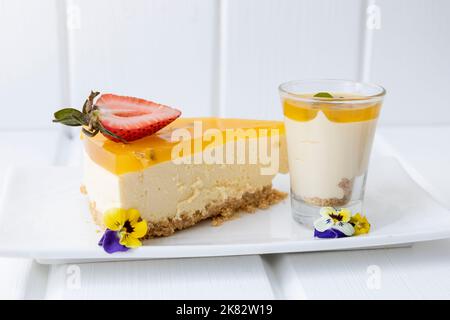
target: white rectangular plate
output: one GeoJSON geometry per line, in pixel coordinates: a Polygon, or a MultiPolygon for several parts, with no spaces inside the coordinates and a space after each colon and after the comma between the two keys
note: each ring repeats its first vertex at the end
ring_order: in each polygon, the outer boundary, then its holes
{"type": "MultiPolygon", "coordinates": [[[[394,158],[378,156],[371,161],[366,197],[366,212],[372,225],[371,233],[365,236],[337,239],[314,239],[312,230],[292,221],[289,200],[253,214],[242,214],[240,218],[226,222],[218,227],[212,227],[208,220],[191,228],[178,232],[171,237],[148,240],[143,247],[123,253],[107,254],[97,244],[101,234],[91,220],[86,199],[79,191],[81,173],[80,169],[65,167],[19,168],[10,171],[0,213],[0,256],[31,257],[42,263],[54,263],[190,257],[239,255],[337,250],[398,245],[450,237],[450,213],[413,181],[394,158]]],[[[289,192],[288,175],[280,175],[274,181],[275,188],[289,192]]]]}

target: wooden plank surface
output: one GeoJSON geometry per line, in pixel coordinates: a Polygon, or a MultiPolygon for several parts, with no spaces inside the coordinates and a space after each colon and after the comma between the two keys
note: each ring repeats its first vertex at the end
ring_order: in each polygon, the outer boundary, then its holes
{"type": "Polygon", "coordinates": [[[317,1],[297,0],[280,1],[276,0],[224,0],[221,11],[220,84],[220,97],[221,115],[235,117],[282,118],[277,88],[280,83],[291,80],[310,78],[341,78],[356,79],[359,75],[360,56],[363,27],[362,15],[364,2],[359,0],[343,1],[321,0],[317,1]]]}
{"type": "Polygon", "coordinates": [[[276,278],[281,279],[289,273],[289,281],[280,281],[280,286],[285,298],[290,299],[353,299],[450,299],[450,277],[447,276],[450,271],[450,255],[449,250],[450,240],[440,241],[416,244],[409,248],[314,253],[281,255],[272,257],[270,263],[275,269],[276,278]]]}
{"type": "Polygon", "coordinates": [[[100,263],[94,263],[75,265],[60,265],[52,266],[50,272],[46,298],[51,299],[200,299],[273,299],[273,293],[263,265],[259,256],[246,256],[244,257],[227,257],[161,260],[126,262],[100,263]]]}
{"type": "Polygon", "coordinates": [[[72,105],[81,105],[91,89],[141,97],[180,108],[185,116],[206,116],[212,113],[212,95],[215,90],[215,75],[213,71],[214,66],[217,12],[217,2],[200,0],[136,0],[131,2],[124,0],[99,0],[95,1],[69,0],[67,4],[68,11],[75,16],[73,27],[69,28],[69,50],[71,94],[72,105]]]}

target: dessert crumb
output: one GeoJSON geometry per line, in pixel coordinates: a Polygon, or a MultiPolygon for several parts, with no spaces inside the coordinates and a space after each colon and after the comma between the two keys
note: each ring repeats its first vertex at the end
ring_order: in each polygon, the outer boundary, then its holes
{"type": "Polygon", "coordinates": [[[344,178],[339,182],[338,187],[342,189],[345,195],[341,198],[327,198],[311,197],[302,199],[307,203],[316,206],[325,207],[344,206],[350,201],[352,193],[353,187],[353,178],[352,180],[344,178]]]}

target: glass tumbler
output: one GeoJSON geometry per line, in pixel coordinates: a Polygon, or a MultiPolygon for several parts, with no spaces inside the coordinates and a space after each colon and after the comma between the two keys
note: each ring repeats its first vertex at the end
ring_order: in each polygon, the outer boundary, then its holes
{"type": "Polygon", "coordinates": [[[301,223],[312,226],[315,219],[319,217],[320,207],[349,208],[353,213],[362,212],[366,178],[372,145],[377,122],[385,93],[385,89],[378,85],[345,80],[301,80],[284,83],[279,86],[279,92],[283,109],[286,132],[291,189],[291,201],[293,218],[301,223]]]}

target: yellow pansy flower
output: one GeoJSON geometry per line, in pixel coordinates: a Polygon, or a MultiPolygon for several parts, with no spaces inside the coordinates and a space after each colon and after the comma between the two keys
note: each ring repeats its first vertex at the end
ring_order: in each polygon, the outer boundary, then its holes
{"type": "Polygon", "coordinates": [[[362,216],[360,213],[356,213],[356,214],[352,216],[350,222],[354,227],[355,231],[355,235],[367,234],[370,230],[370,224],[367,219],[366,216],[362,216]]]}
{"type": "Polygon", "coordinates": [[[146,235],[148,226],[145,220],[141,219],[139,211],[136,209],[130,209],[114,208],[106,211],[104,215],[104,223],[107,229],[118,232],[119,240],[120,244],[128,248],[136,248],[142,245],[141,241],[139,239],[146,235]]]}

